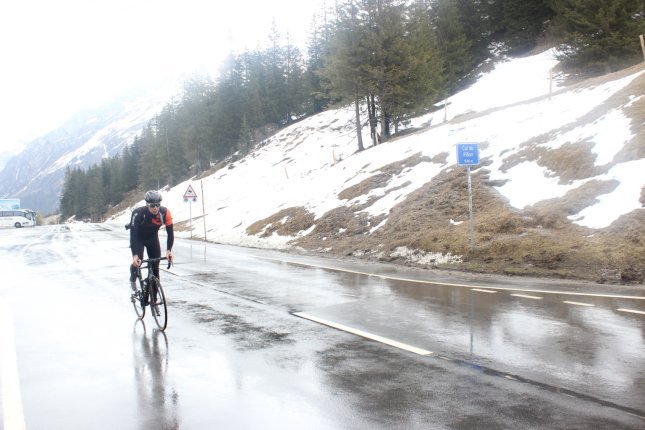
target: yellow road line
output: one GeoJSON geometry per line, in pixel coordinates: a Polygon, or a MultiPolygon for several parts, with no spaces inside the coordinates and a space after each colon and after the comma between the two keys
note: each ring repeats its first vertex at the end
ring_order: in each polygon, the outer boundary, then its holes
{"type": "Polygon", "coordinates": [[[293,313],[293,315],[306,319],[356,335],[382,343],[401,349],[421,355],[427,356],[433,354],[433,352],[416,347],[390,339],[347,326],[327,320],[302,312],[296,312],[298,313],[293,313]]]}
{"type": "Polygon", "coordinates": [[[0,375],[1,393],[3,417],[3,428],[9,430],[25,430],[25,424],[20,389],[17,366],[17,361],[13,329],[13,321],[10,308],[0,297],[0,375]]]}

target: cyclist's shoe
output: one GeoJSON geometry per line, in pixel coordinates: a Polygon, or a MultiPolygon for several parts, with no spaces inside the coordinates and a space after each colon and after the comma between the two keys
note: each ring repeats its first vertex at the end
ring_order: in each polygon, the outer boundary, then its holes
{"type": "Polygon", "coordinates": [[[152,305],[153,310],[157,316],[161,316],[161,315],[158,305],[152,305]]]}

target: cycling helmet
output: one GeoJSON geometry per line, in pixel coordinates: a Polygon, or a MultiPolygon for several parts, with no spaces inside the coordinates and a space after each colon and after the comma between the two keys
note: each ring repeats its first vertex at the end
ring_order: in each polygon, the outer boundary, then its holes
{"type": "Polygon", "coordinates": [[[151,191],[147,191],[144,197],[146,203],[160,203],[162,199],[161,193],[160,192],[153,190],[149,190],[151,191]]]}

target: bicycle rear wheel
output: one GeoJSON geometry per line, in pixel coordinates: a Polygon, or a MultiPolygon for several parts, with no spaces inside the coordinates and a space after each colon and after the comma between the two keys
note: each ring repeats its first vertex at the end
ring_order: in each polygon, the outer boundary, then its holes
{"type": "Polygon", "coordinates": [[[167,308],[165,294],[159,280],[155,278],[152,284],[151,293],[151,312],[154,318],[159,329],[163,331],[167,325],[167,308]]]}
{"type": "Polygon", "coordinates": [[[143,304],[143,300],[145,293],[140,280],[135,281],[136,289],[131,295],[131,301],[133,305],[135,311],[139,319],[143,319],[145,315],[145,307],[143,304]]]}

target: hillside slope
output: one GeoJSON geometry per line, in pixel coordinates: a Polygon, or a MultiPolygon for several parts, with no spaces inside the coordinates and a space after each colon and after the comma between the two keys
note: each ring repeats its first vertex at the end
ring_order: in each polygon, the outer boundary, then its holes
{"type": "MultiPolygon", "coordinates": [[[[645,276],[645,96],[645,69],[642,65],[567,88],[553,83],[549,94],[549,72],[556,63],[550,50],[538,55],[501,62],[469,88],[449,99],[447,108],[414,120],[405,135],[357,153],[352,108],[328,111],[294,124],[263,142],[247,156],[206,177],[185,182],[165,192],[164,203],[171,208],[180,235],[199,237],[218,242],[248,246],[296,249],[457,270],[584,279],[602,282],[643,283],[645,276]],[[456,165],[456,143],[479,142],[481,164],[472,170],[475,242],[475,253],[469,254],[468,194],[466,168],[456,165]],[[181,198],[189,184],[198,192],[201,201],[191,206],[181,198]],[[201,189],[204,193],[206,218],[202,218],[201,189]]],[[[128,211],[112,219],[120,224],[128,217],[128,211]]],[[[369,142],[369,127],[363,129],[364,142],[369,142]]]]}

